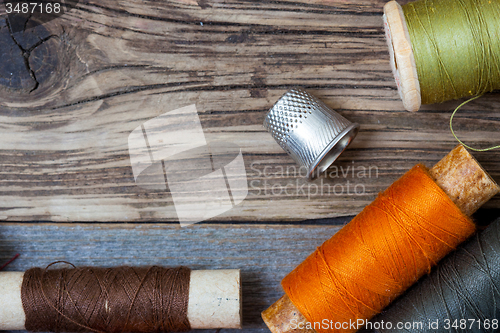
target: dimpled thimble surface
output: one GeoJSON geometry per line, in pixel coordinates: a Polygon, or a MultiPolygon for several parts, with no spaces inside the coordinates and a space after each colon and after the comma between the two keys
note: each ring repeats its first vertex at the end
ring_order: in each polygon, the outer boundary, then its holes
{"type": "Polygon", "coordinates": [[[339,156],[355,137],[359,129],[359,124],[351,122],[329,108],[322,102],[304,90],[298,89],[291,89],[283,95],[269,111],[264,122],[264,126],[284,150],[300,165],[308,168],[308,178],[312,180],[325,171],[339,156]]]}

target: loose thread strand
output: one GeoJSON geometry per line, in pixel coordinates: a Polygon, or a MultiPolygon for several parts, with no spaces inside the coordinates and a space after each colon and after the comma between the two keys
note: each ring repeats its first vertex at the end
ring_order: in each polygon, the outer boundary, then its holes
{"type": "Polygon", "coordinates": [[[460,140],[455,133],[454,129],[453,128],[453,119],[458,110],[464,105],[484,95],[482,94],[474,97],[460,104],[453,112],[450,118],[449,124],[451,132],[455,139],[461,144],[467,148],[471,150],[479,152],[483,152],[492,150],[500,148],[500,145],[482,149],[476,148],[470,147],[472,146],[467,145],[460,140]]]}
{"type": "Polygon", "coordinates": [[[4,269],[10,264],[17,259],[20,255],[18,252],[16,255],[15,255],[4,264],[0,267],[0,271],[2,271],[4,269]]]}

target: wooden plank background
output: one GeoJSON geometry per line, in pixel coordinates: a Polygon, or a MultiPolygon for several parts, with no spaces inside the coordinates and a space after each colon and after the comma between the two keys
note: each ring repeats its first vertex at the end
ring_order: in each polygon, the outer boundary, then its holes
{"type": "MultiPolygon", "coordinates": [[[[132,130],[146,121],[176,108],[196,104],[207,140],[229,142],[241,147],[247,171],[249,193],[245,201],[212,221],[288,221],[354,215],[405,171],[419,161],[430,167],[456,145],[448,127],[449,115],[458,102],[426,106],[420,112],[410,113],[403,110],[390,69],[382,25],[382,0],[348,1],[323,0],[305,1],[196,0],[144,1],[99,1],[85,0],[68,13],[31,31],[11,34],[4,16],[0,16],[0,42],[2,46],[2,73],[12,73],[19,81],[3,79],[0,89],[0,219],[7,221],[97,221],[176,222],[177,218],[169,191],[147,191],[135,185],[127,147],[127,137],[132,130]],[[294,169],[294,163],[263,128],[262,123],[267,110],[290,87],[305,88],[350,120],[361,124],[360,134],[335,165],[338,172],[309,184],[294,169]],[[30,53],[28,64],[36,75],[36,89],[23,64],[19,67],[20,47],[33,47],[33,34],[37,45],[30,53]],[[369,177],[360,177],[357,172],[365,167],[376,171],[369,177]],[[359,193],[352,194],[356,184],[359,193]]],[[[493,93],[483,97],[462,110],[456,119],[456,129],[461,138],[480,147],[499,142],[500,99],[493,93]]],[[[500,152],[474,154],[495,179],[500,177],[500,152]]],[[[500,200],[496,196],[486,207],[500,208],[500,200]]]]}

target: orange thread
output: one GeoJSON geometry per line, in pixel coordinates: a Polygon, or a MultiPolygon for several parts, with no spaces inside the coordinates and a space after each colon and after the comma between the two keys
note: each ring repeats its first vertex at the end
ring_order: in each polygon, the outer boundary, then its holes
{"type": "Polygon", "coordinates": [[[302,263],[283,279],[282,286],[292,302],[308,320],[317,332],[354,332],[351,326],[346,329],[346,323],[355,322],[359,319],[370,319],[425,274],[430,272],[432,266],[474,233],[475,227],[471,220],[465,216],[444,192],[432,179],[423,165],[417,165],[409,171],[382,193],[349,223],[321,246],[302,263]],[[335,329],[340,328],[343,323],[345,329],[335,329]]]}

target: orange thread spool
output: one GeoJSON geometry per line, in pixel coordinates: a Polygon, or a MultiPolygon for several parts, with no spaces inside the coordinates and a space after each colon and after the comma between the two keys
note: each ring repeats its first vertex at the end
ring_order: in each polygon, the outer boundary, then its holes
{"type": "Polygon", "coordinates": [[[475,232],[475,227],[471,220],[466,216],[461,211],[432,179],[423,165],[417,165],[409,171],[382,193],[349,223],[321,246],[303,262],[283,279],[282,286],[292,302],[318,332],[353,332],[357,330],[345,326],[345,323],[355,322],[359,319],[368,320],[378,313],[392,301],[426,273],[430,272],[431,267],[475,232]],[[344,329],[337,329],[331,323],[338,323],[337,328],[344,324],[344,329]]]}

